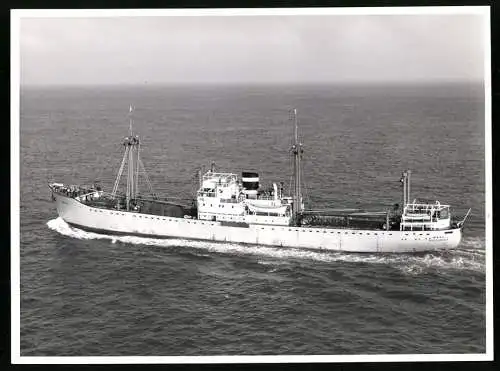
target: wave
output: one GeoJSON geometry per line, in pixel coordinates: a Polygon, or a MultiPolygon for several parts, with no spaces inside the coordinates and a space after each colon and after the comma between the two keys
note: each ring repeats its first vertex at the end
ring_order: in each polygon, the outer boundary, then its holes
{"type": "Polygon", "coordinates": [[[376,254],[315,251],[297,248],[286,248],[263,246],[244,245],[240,244],[191,240],[175,238],[169,239],[160,239],[132,236],[116,236],[83,231],[67,224],[61,217],[46,222],[49,228],[63,235],[74,238],[87,240],[92,239],[107,239],[113,243],[120,242],[128,244],[138,244],[161,247],[185,247],[225,254],[243,255],[248,254],[263,257],[257,264],[268,265],[275,267],[288,264],[287,260],[293,259],[308,260],[329,263],[355,263],[382,264],[394,266],[406,274],[412,275],[425,273],[431,270],[451,269],[462,270],[469,270],[482,273],[485,269],[485,260],[484,239],[472,237],[464,240],[460,248],[452,251],[414,254],[376,254]]]}

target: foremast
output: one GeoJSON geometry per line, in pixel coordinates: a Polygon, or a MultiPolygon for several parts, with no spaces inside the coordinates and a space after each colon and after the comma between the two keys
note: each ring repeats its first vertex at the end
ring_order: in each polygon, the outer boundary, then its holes
{"type": "Polygon", "coordinates": [[[129,114],[129,135],[125,137],[122,144],[125,148],[123,157],[114,185],[112,193],[112,198],[116,198],[119,185],[125,166],[127,166],[127,173],[126,192],[125,196],[126,202],[126,210],[128,211],[132,208],[132,204],[136,199],[139,193],[139,169],[141,168],[146,178],[149,188],[152,193],[152,187],[141,159],[140,156],[140,146],[141,144],[139,136],[133,132],[133,107],[130,105],[129,114]]]}
{"type": "Polygon", "coordinates": [[[292,216],[292,223],[299,226],[302,213],[302,192],[301,188],[302,176],[301,161],[303,153],[302,143],[299,140],[298,129],[297,110],[293,108],[291,120],[293,118],[294,126],[294,141],[291,148],[291,151],[293,159],[293,176],[294,184],[293,193],[292,216]]]}

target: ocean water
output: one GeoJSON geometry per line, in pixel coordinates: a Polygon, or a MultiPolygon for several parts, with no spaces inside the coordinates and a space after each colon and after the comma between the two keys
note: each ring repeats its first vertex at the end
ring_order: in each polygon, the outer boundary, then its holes
{"type": "Polygon", "coordinates": [[[23,88],[21,94],[20,131],[21,271],[21,356],[48,356],[325,355],[364,354],[485,353],[485,251],[484,96],[481,86],[419,86],[249,86],[23,88]],[[53,181],[75,184],[97,182],[110,191],[122,159],[122,138],[128,134],[128,105],[135,105],[134,128],[142,137],[142,158],[156,192],[186,199],[196,190],[198,168],[214,160],[219,170],[238,172],[255,169],[264,184],[279,181],[290,182],[291,172],[289,153],[292,131],[288,110],[297,107],[304,150],[305,197],[309,207],[352,207],[376,210],[401,202],[400,177],[402,169],[412,168],[412,196],[437,199],[453,206],[452,212],[459,217],[472,208],[461,245],[455,251],[414,254],[351,254],[171,239],[163,240],[89,233],[71,227],[58,217],[46,183],[53,181]]]}

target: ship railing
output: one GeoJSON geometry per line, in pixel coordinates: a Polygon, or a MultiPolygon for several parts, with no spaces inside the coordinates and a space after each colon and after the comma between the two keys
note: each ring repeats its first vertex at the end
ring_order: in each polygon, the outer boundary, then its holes
{"type": "Polygon", "coordinates": [[[420,214],[414,213],[416,214],[404,214],[402,217],[403,219],[408,220],[421,220],[419,219],[426,220],[431,220],[431,215],[429,214],[420,214]]]}
{"type": "Polygon", "coordinates": [[[89,196],[95,196],[97,192],[97,197],[99,197],[104,193],[101,191],[93,190],[93,191],[85,193],[80,194],[76,197],[81,199],[86,197],[89,196]]]}
{"type": "Polygon", "coordinates": [[[198,194],[198,196],[205,197],[216,197],[216,192],[210,192],[200,191],[196,194],[198,194]]]}
{"type": "Polygon", "coordinates": [[[238,199],[232,198],[230,199],[220,199],[220,202],[223,203],[239,203],[238,199]]]}
{"type": "MultiPolygon", "coordinates": [[[[138,196],[134,198],[134,200],[139,201],[148,201],[162,203],[177,202],[181,201],[190,202],[194,200],[190,198],[169,197],[165,197],[162,199],[155,195],[151,196],[153,197],[138,196]]],[[[113,195],[113,194],[109,192],[99,191],[102,198],[103,196],[106,197],[116,200],[117,199],[125,199],[127,195],[123,194],[117,194],[113,195]]]]}
{"type": "Polygon", "coordinates": [[[430,218],[426,219],[422,218],[418,219],[411,219],[409,220],[405,218],[402,218],[401,223],[408,224],[422,224],[420,223],[431,224],[436,223],[438,219],[433,219],[431,220],[430,218]]]}
{"type": "Polygon", "coordinates": [[[49,186],[53,192],[61,194],[72,198],[79,199],[89,195],[93,195],[97,192],[99,196],[104,192],[96,188],[90,187],[92,186],[86,187],[71,185],[65,185],[61,186],[59,182],[56,184],[50,184],[49,186]]]}
{"type": "Polygon", "coordinates": [[[329,216],[329,215],[334,216],[375,216],[386,215],[387,213],[392,214],[388,211],[368,211],[360,209],[348,208],[338,209],[310,209],[302,211],[305,214],[315,214],[329,216]]]}
{"type": "Polygon", "coordinates": [[[233,173],[220,173],[208,172],[203,175],[202,180],[217,180],[215,181],[221,180],[226,181],[228,182],[232,180],[236,181],[237,179],[237,175],[233,173]]]}
{"type": "Polygon", "coordinates": [[[255,216],[259,216],[278,217],[288,217],[289,215],[289,213],[284,213],[268,212],[252,211],[248,211],[247,215],[255,216]]]}
{"type": "Polygon", "coordinates": [[[446,222],[446,219],[440,219],[442,220],[436,219],[438,220],[415,220],[409,221],[403,220],[402,219],[401,224],[410,225],[418,225],[422,224],[431,225],[438,225],[440,220],[446,222]]]}
{"type": "Polygon", "coordinates": [[[409,212],[410,211],[415,211],[440,210],[451,207],[449,206],[451,205],[443,205],[438,203],[434,204],[413,203],[410,203],[405,205],[405,210],[409,212]]]}
{"type": "Polygon", "coordinates": [[[435,223],[401,223],[400,226],[400,230],[405,231],[416,231],[437,230],[443,230],[450,229],[449,226],[440,226],[439,224],[435,223]]]}
{"type": "Polygon", "coordinates": [[[258,196],[257,200],[264,200],[271,201],[275,200],[274,196],[265,196],[262,195],[258,196]]]}

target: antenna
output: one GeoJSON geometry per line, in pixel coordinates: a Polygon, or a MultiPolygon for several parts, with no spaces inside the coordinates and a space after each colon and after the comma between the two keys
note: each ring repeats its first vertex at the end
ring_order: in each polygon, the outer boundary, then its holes
{"type": "Polygon", "coordinates": [[[134,109],[132,106],[133,105],[130,105],[129,110],[129,128],[130,136],[134,135],[133,134],[132,128],[133,124],[133,118],[132,113],[134,109]]]}

